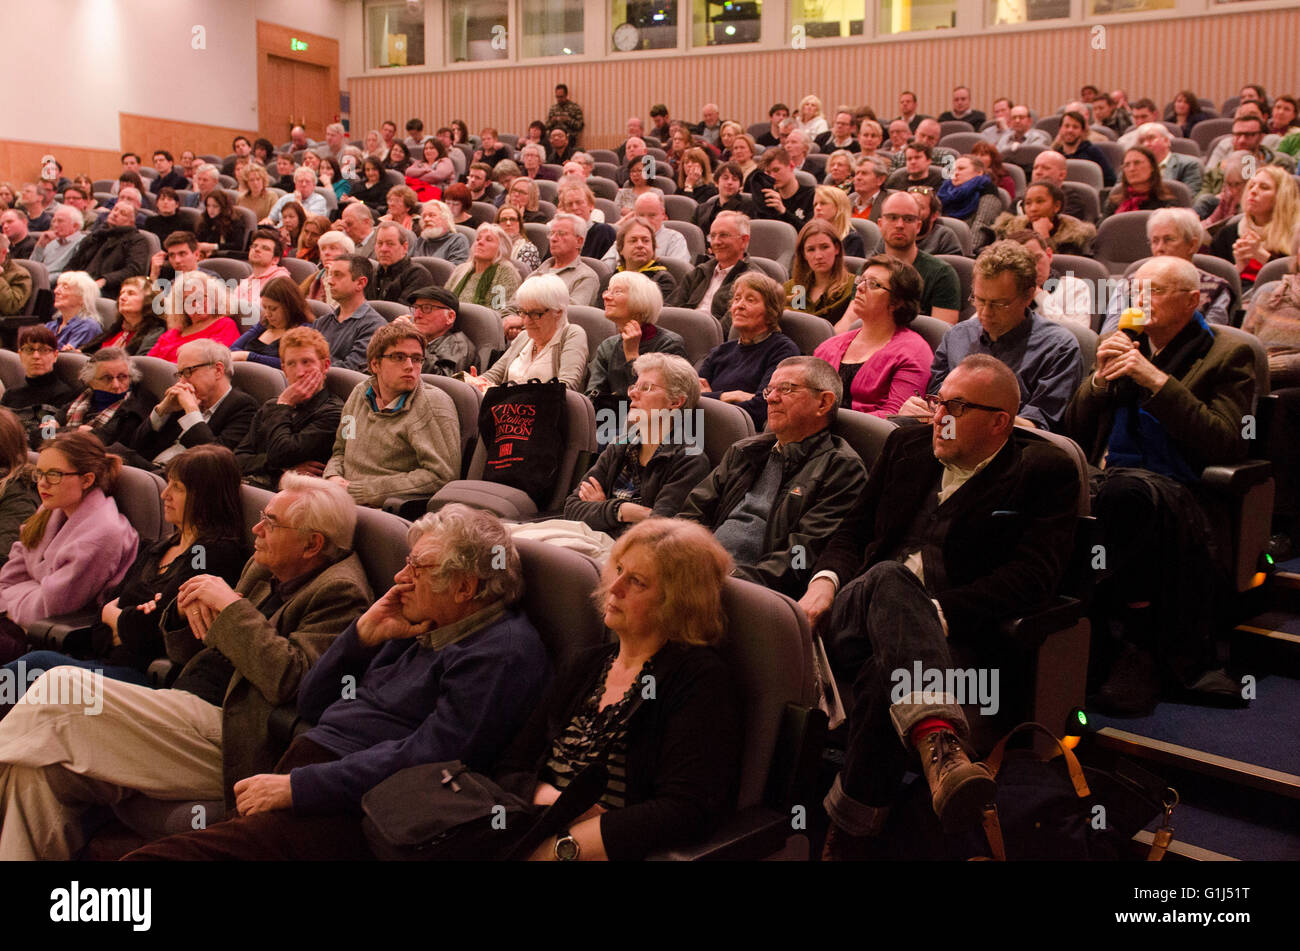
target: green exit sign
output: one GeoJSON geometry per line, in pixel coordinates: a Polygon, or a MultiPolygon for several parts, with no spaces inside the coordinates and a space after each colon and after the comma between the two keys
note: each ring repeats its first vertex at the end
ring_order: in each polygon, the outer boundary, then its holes
{"type": "Polygon", "coordinates": [[[291,37],[290,44],[290,48],[294,51],[306,51],[308,48],[308,44],[304,41],[291,37]]]}

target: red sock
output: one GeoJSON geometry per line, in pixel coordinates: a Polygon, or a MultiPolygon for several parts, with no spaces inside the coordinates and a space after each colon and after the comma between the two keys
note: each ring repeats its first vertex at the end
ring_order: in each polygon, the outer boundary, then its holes
{"type": "Polygon", "coordinates": [[[910,739],[913,746],[919,746],[923,738],[932,733],[943,730],[947,730],[955,733],[956,731],[950,722],[937,717],[927,717],[913,728],[910,734],[910,739]]]}

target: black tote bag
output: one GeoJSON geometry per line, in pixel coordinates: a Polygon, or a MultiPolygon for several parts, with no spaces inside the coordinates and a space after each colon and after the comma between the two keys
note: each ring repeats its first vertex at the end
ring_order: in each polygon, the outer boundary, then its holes
{"type": "Polygon", "coordinates": [[[554,493],[561,461],[567,442],[566,385],[558,380],[546,382],[533,380],[518,384],[504,383],[487,389],[481,404],[478,424],[479,434],[487,454],[482,479],[515,488],[527,493],[540,510],[545,509],[554,493]]]}

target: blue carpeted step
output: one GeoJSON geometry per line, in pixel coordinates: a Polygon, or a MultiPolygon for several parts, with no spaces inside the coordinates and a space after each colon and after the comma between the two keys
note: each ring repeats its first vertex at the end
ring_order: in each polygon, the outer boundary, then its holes
{"type": "Polygon", "coordinates": [[[1236,630],[1272,638],[1277,640],[1300,644],[1300,616],[1286,611],[1267,611],[1237,625],[1236,630]]]}
{"type": "Polygon", "coordinates": [[[1235,784],[1269,791],[1291,798],[1300,797],[1300,680],[1274,675],[1260,676],[1254,686],[1255,698],[1246,709],[1228,710],[1173,703],[1161,703],[1149,718],[1120,719],[1091,714],[1091,724],[1100,743],[1131,755],[1221,777],[1235,784]]]}
{"type": "MultiPolygon", "coordinates": [[[[1170,851],[1185,858],[1210,861],[1228,858],[1246,861],[1300,861],[1300,835],[1294,827],[1268,825],[1237,815],[1229,815],[1182,802],[1173,813],[1174,841],[1170,851]]],[[[1144,830],[1151,834],[1159,827],[1162,817],[1158,817],[1144,830]]],[[[1148,845],[1150,837],[1139,833],[1139,839],[1148,845]]]]}

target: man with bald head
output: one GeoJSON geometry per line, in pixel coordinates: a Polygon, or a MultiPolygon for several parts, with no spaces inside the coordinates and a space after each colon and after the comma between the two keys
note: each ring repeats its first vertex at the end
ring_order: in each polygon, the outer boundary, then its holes
{"type": "Polygon", "coordinates": [[[719,106],[713,103],[709,103],[702,108],[702,121],[698,124],[689,127],[692,134],[704,140],[711,146],[720,147],[720,133],[722,123],[719,106]]]}
{"type": "Polygon", "coordinates": [[[924,118],[919,122],[913,139],[929,146],[931,150],[931,163],[940,166],[949,166],[961,156],[956,150],[938,145],[941,135],[941,126],[937,120],[930,118],[924,118]]]}
{"type": "Polygon", "coordinates": [[[1082,199],[1077,191],[1067,188],[1065,184],[1068,168],[1065,156],[1061,153],[1054,150],[1045,150],[1035,158],[1029,182],[1044,180],[1053,182],[1065,191],[1065,201],[1062,212],[1083,221],[1088,219],[1087,212],[1082,199]]]}
{"type": "Polygon", "coordinates": [[[638,136],[628,138],[618,149],[621,160],[621,164],[616,174],[616,181],[621,186],[626,186],[628,182],[628,176],[627,167],[634,162],[638,161],[648,153],[648,147],[644,139],[638,136]]]}
{"type": "MultiPolygon", "coordinates": [[[[655,192],[649,192],[639,196],[635,201],[632,216],[645,218],[655,225],[655,238],[656,258],[661,259],[666,257],[675,258],[689,264],[692,258],[682,233],[666,227],[667,215],[661,195],[655,192]]],[[[612,245],[602,259],[613,267],[618,266],[618,245],[612,245]]]]}
{"type": "Polygon", "coordinates": [[[1240,685],[1207,670],[1215,665],[1211,640],[1218,598],[1228,592],[1209,554],[1213,549],[1208,522],[1194,492],[1206,467],[1244,460],[1249,446],[1242,433],[1257,388],[1251,347],[1206,323],[1200,311],[1200,277],[1192,262],[1168,254],[1150,259],[1135,272],[1135,303],[1147,323],[1137,330],[1115,332],[1100,341],[1095,370],[1079,387],[1067,409],[1063,428],[1102,470],[1093,479],[1093,510],[1102,528],[1107,560],[1095,592],[1120,637],[1097,702],[1100,709],[1119,715],[1144,715],[1153,709],[1163,685],[1201,690],[1240,700],[1240,685]]]}
{"type": "MultiPolygon", "coordinates": [[[[1009,646],[999,642],[998,623],[1048,605],[1056,593],[1072,543],[1080,489],[1077,465],[1053,444],[1014,424],[1020,409],[1020,386],[1014,374],[993,356],[972,354],[955,367],[934,397],[931,424],[898,428],[888,437],[857,505],[826,544],[800,606],[814,626],[824,626],[826,646],[838,683],[852,690],[845,763],[824,803],[833,823],[823,858],[863,858],[883,826],[915,749],[930,786],[934,811],[950,831],[976,824],[994,785],[984,766],[972,762],[964,744],[971,732],[961,705],[977,698],[935,694],[914,679],[919,668],[924,681],[958,666],[997,671],[1009,646]]],[[[995,700],[979,709],[991,717],[1017,686],[1004,680],[995,700]]]]}

